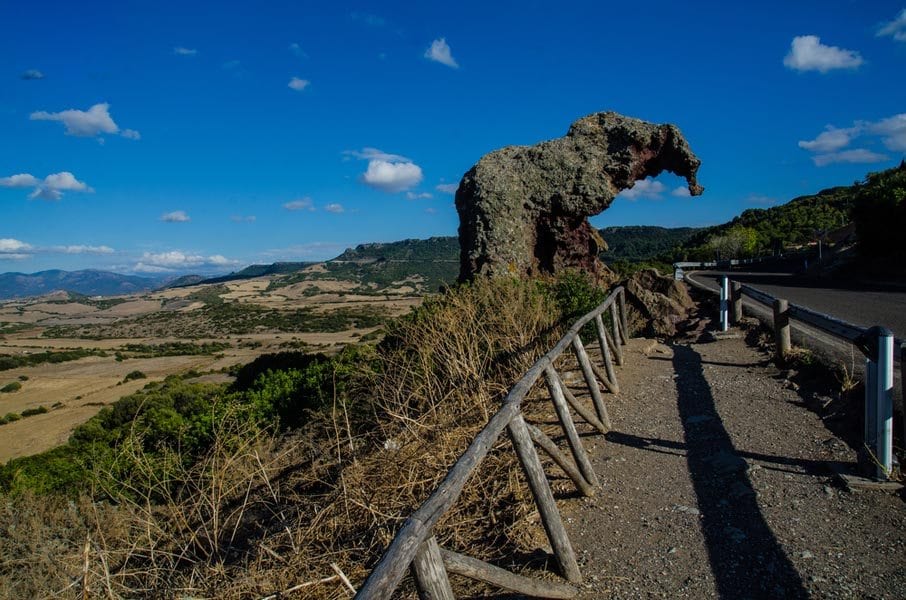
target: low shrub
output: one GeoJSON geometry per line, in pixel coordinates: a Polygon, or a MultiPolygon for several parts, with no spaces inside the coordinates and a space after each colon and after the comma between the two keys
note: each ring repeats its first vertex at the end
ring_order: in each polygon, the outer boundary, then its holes
{"type": "Polygon", "coordinates": [[[22,388],[22,384],[17,381],[15,382],[11,382],[7,384],[0,388],[0,392],[5,393],[12,393],[18,391],[22,388]]]}

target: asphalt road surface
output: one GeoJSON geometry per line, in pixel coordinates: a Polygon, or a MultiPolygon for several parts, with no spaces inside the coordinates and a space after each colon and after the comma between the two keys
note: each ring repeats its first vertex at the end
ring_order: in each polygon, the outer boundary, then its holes
{"type": "MultiPolygon", "coordinates": [[[[906,339],[906,290],[880,284],[866,284],[838,283],[821,280],[804,278],[800,276],[782,273],[733,273],[729,274],[731,279],[745,283],[778,298],[785,298],[791,303],[806,307],[862,327],[881,325],[891,330],[897,338],[906,339]]],[[[717,279],[724,273],[701,271],[691,274],[694,279],[714,290],[718,289],[717,279]]]]}

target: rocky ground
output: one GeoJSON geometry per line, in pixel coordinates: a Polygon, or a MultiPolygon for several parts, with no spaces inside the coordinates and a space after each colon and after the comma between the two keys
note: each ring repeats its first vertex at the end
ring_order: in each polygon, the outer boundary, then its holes
{"type": "Polygon", "coordinates": [[[581,598],[906,598],[906,504],[901,492],[851,491],[834,479],[833,467],[853,467],[857,451],[834,434],[811,408],[814,391],[788,381],[789,373],[773,367],[769,355],[739,339],[708,340],[698,335],[667,344],[636,338],[628,347],[626,363],[618,372],[621,394],[605,395],[615,429],[604,438],[590,435],[585,439],[603,486],[594,498],[568,498],[564,503],[564,516],[584,574],[581,598]]]}

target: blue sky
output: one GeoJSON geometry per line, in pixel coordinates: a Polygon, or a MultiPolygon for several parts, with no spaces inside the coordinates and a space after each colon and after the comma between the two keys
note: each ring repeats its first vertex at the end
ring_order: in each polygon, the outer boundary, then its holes
{"type": "Polygon", "coordinates": [[[93,268],[150,274],[233,270],[252,263],[326,259],[357,243],[455,234],[458,224],[452,192],[463,173],[486,152],[510,144],[529,144],[563,135],[574,119],[603,109],[680,127],[703,163],[698,177],[706,193],[694,199],[679,194],[680,182],[669,175],[639,183],[592,222],[597,225],[706,225],[725,221],[747,208],[767,207],[816,190],[862,179],[867,172],[895,166],[906,153],[906,3],[900,2],[585,2],[329,3],[322,2],[0,1],[0,271],[93,268]]]}

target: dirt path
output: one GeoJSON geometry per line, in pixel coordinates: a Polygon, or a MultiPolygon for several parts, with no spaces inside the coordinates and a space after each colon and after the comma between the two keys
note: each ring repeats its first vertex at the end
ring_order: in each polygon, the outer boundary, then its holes
{"type": "Polygon", "coordinates": [[[883,492],[851,492],[834,484],[828,463],[855,463],[855,451],[834,436],[771,364],[768,356],[736,338],[708,343],[679,343],[668,346],[633,339],[619,374],[621,395],[606,395],[614,426],[606,442],[588,440],[593,462],[603,485],[596,498],[567,499],[564,514],[585,578],[581,598],[906,598],[906,505],[900,496],[883,492]]]}

